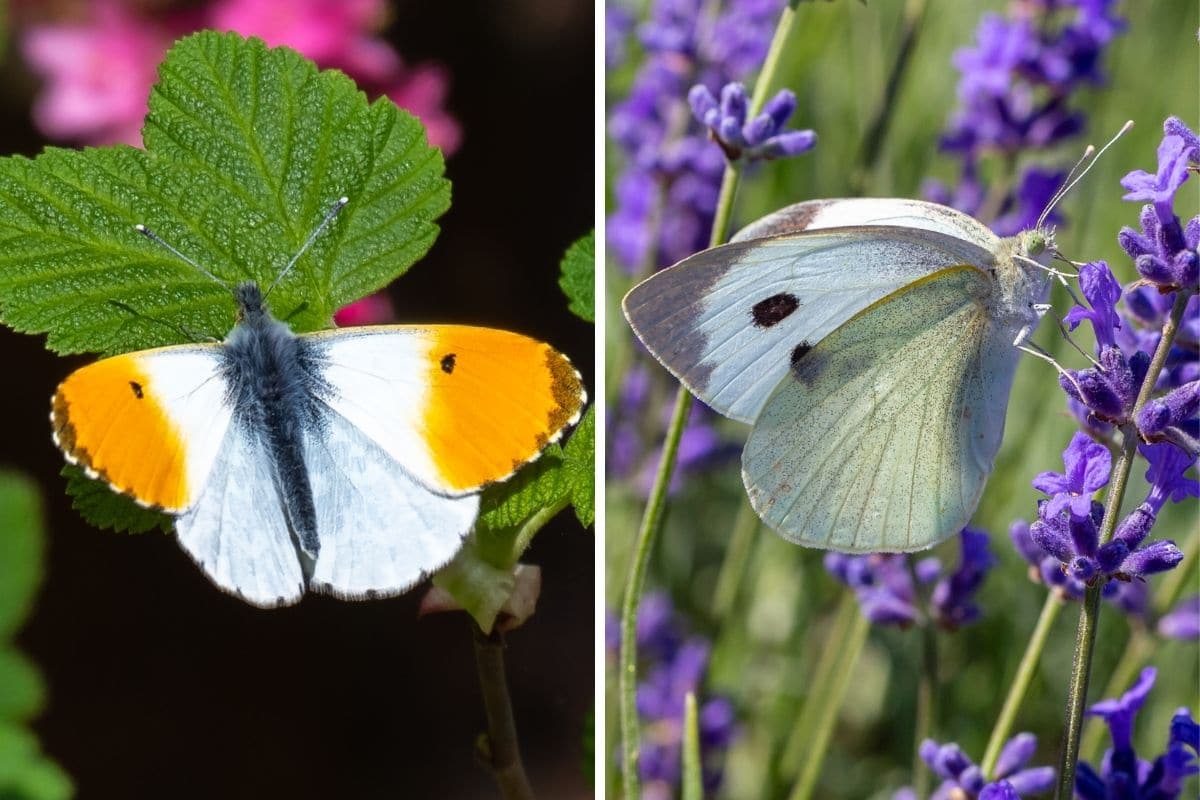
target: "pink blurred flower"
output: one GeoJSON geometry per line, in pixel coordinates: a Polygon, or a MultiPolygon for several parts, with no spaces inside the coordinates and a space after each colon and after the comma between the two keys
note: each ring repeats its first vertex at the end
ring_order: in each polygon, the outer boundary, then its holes
{"type": "Polygon", "coordinates": [[[334,65],[369,38],[368,33],[376,28],[383,18],[385,6],[381,0],[217,0],[209,9],[209,25],[218,31],[235,31],[244,35],[260,37],[270,46],[286,46],[296,49],[323,66],[334,65]]]}
{"type": "Polygon", "coordinates": [[[420,118],[427,128],[430,142],[449,154],[457,147],[462,134],[457,123],[443,108],[449,80],[444,69],[437,65],[405,66],[396,50],[374,34],[386,17],[386,0],[217,0],[207,7],[154,21],[140,17],[119,0],[92,0],[92,20],[87,24],[30,26],[23,35],[25,57],[48,84],[34,107],[34,122],[48,137],[97,144],[123,142],[138,145],[150,86],[155,81],[157,65],[171,41],[200,26],[260,37],[270,46],[291,46],[324,68],[338,68],[360,83],[370,96],[385,95],[420,118]]]}
{"type": "Polygon", "coordinates": [[[449,80],[445,70],[438,65],[424,64],[418,67],[410,69],[384,93],[397,105],[421,119],[427,131],[430,143],[441,148],[448,156],[457,149],[461,140],[461,129],[457,122],[443,108],[449,80]]]}
{"type": "Polygon", "coordinates": [[[33,119],[41,131],[53,138],[85,141],[91,144],[127,143],[140,147],[142,122],[147,110],[148,89],[156,78],[156,67],[172,38],[169,33],[136,17],[117,1],[99,0],[93,6],[93,20],[87,25],[42,25],[29,28],[24,37],[23,52],[29,63],[48,83],[33,107],[33,119]]]}
{"type": "Polygon", "coordinates": [[[395,318],[394,308],[386,291],[380,291],[352,303],[336,312],[334,316],[334,322],[339,327],[345,327],[392,323],[395,318]]]}

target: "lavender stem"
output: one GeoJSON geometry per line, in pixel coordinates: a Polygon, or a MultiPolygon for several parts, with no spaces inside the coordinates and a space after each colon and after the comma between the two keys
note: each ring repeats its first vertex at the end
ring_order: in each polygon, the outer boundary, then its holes
{"type": "MultiPolygon", "coordinates": [[[[1068,699],[1057,789],[1055,800],[1069,800],[1073,795],[1075,771],[1079,755],[1081,731],[1097,627],[1102,585],[1089,586],[1081,605],[1068,699]]],[[[1114,533],[1139,440],[1136,426],[1131,421],[1122,427],[1122,444],[1117,463],[1113,470],[1098,544],[1106,544],[1114,533]]],[[[1174,305],[1162,329],[1162,334],[1129,418],[1134,420],[1150,397],[1173,342],[1188,301],[1195,291],[1180,290],[1176,294],[1174,305]]]]}
{"type": "Polygon", "coordinates": [[[1065,604],[1054,592],[1049,591],[1037,622],[1019,664],[1003,706],[991,733],[981,765],[984,776],[992,776],[1003,745],[1009,737],[1018,711],[1026,695],[1054,623],[1065,604]]]}

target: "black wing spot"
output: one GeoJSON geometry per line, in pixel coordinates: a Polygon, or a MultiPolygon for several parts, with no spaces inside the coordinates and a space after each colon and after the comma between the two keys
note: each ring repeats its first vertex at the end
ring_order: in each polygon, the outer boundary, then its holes
{"type": "Polygon", "coordinates": [[[144,396],[143,388],[141,384],[135,381],[129,381],[129,384],[134,394],[137,399],[142,399],[144,396]]]}
{"type": "Polygon", "coordinates": [[[445,373],[450,374],[453,372],[456,364],[456,354],[451,353],[444,356],[441,360],[440,364],[441,368],[445,373]]]}
{"type": "Polygon", "coordinates": [[[793,369],[797,368],[802,358],[812,350],[812,346],[806,341],[802,341],[799,345],[796,346],[792,352],[791,359],[791,365],[793,369]]]}
{"type": "Polygon", "coordinates": [[[800,305],[800,301],[795,295],[788,293],[779,293],[760,301],[754,305],[751,312],[755,325],[761,328],[769,328],[780,322],[795,311],[800,305]]]}

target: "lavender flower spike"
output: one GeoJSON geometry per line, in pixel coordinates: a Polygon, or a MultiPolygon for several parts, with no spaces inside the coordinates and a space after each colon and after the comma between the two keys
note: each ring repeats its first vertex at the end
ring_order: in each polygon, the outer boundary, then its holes
{"type": "Polygon", "coordinates": [[[1040,473],[1032,482],[1033,487],[1052,497],[1044,513],[1044,517],[1057,517],[1062,510],[1069,508],[1073,518],[1085,518],[1091,514],[1092,494],[1107,484],[1111,467],[1111,455],[1107,448],[1093,441],[1085,433],[1077,432],[1063,454],[1065,472],[1061,474],[1050,471],[1040,473]]]}
{"type": "Polygon", "coordinates": [[[1184,599],[1173,610],[1162,617],[1158,622],[1157,630],[1160,635],[1168,638],[1186,641],[1195,641],[1200,640],[1200,594],[1195,594],[1184,599]]]}
{"type": "Polygon", "coordinates": [[[1193,381],[1177,388],[1164,397],[1154,399],[1148,402],[1139,414],[1137,420],[1139,431],[1147,438],[1159,436],[1169,427],[1179,427],[1187,420],[1195,417],[1200,409],[1200,381],[1193,381]]]}
{"type": "Polygon", "coordinates": [[[956,743],[941,745],[932,740],[926,740],[920,745],[919,755],[935,775],[944,780],[931,797],[939,800],[954,798],[964,798],[971,800],[1019,799],[1028,795],[1044,792],[1052,787],[1055,777],[1055,769],[1048,767],[1025,768],[1036,752],[1037,740],[1032,733],[1020,733],[1004,745],[991,780],[966,755],[956,743]]]}
{"type": "Polygon", "coordinates": [[[1092,262],[1083,265],[1080,269],[1079,284],[1092,309],[1075,306],[1064,316],[1072,331],[1085,319],[1090,320],[1098,345],[1114,346],[1116,331],[1122,328],[1121,320],[1116,310],[1116,305],[1122,294],[1121,287],[1104,262],[1092,262]]]}
{"type": "Polygon", "coordinates": [[[824,557],[824,568],[837,580],[854,591],[860,604],[861,614],[873,623],[907,628],[922,617],[916,605],[916,593],[903,555],[874,554],[866,556],[854,556],[830,551],[824,557]]]}
{"type": "Polygon", "coordinates": [[[783,90],[766,103],[763,111],[753,119],[747,120],[749,102],[743,86],[735,81],[722,87],[720,102],[705,85],[699,83],[690,90],[688,98],[694,117],[708,129],[710,138],[720,146],[729,161],[746,160],[767,160],[794,156],[808,151],[815,145],[816,135],[812,130],[792,131],[783,130],[796,107],[796,97],[791,91],[783,90]]]}
{"type": "Polygon", "coordinates": [[[1200,241],[1200,217],[1194,218],[1184,227],[1172,209],[1175,196],[1188,177],[1190,161],[1200,160],[1200,139],[1177,118],[1171,117],[1164,124],[1164,137],[1159,146],[1157,172],[1153,174],[1140,170],[1128,173],[1122,180],[1122,185],[1129,190],[1123,199],[1148,202],[1141,215],[1142,232],[1125,227],[1117,237],[1121,245],[1135,262],[1136,268],[1143,278],[1165,291],[1181,288],[1195,288],[1200,281],[1200,255],[1196,252],[1200,241]]]}
{"type": "Polygon", "coordinates": [[[1122,199],[1132,201],[1147,201],[1153,205],[1160,222],[1165,225],[1174,218],[1173,205],[1174,196],[1183,183],[1187,180],[1189,160],[1200,160],[1200,140],[1178,118],[1172,117],[1164,125],[1164,137],[1158,148],[1158,167],[1155,175],[1142,170],[1135,170],[1122,177],[1121,185],[1129,191],[1122,199]]]}
{"type": "Polygon", "coordinates": [[[1083,800],[1112,800],[1150,798],[1154,800],[1172,800],[1179,797],[1186,778],[1200,771],[1196,764],[1197,749],[1200,745],[1200,729],[1186,708],[1177,711],[1171,723],[1166,752],[1151,763],[1139,758],[1131,745],[1134,719],[1153,687],[1156,676],[1155,668],[1145,668],[1133,687],[1119,698],[1104,700],[1094,705],[1087,713],[1103,717],[1109,725],[1113,746],[1105,755],[1099,772],[1087,762],[1081,762],[1076,773],[1075,795],[1083,800]]]}
{"type": "Polygon", "coordinates": [[[980,615],[980,609],[973,599],[995,561],[989,550],[990,536],[985,532],[964,528],[961,534],[961,560],[955,572],[939,581],[934,588],[930,598],[932,614],[940,626],[948,630],[953,630],[977,620],[980,615]]]}

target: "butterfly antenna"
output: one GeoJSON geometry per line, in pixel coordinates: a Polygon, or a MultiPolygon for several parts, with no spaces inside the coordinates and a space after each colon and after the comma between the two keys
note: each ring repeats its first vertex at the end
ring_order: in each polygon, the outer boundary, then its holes
{"type": "Polygon", "coordinates": [[[1040,229],[1054,206],[1062,199],[1067,187],[1072,181],[1083,164],[1090,159],[1095,152],[1095,145],[1088,144],[1079,160],[1075,163],[1060,186],[1054,193],[1038,218],[1036,227],[1040,229]]]}
{"type": "Polygon", "coordinates": [[[229,288],[227,284],[209,271],[165,241],[144,225],[139,223],[134,226],[134,229],[150,240],[161,246],[211,280],[227,289],[229,288]]]}
{"type": "MultiPolygon", "coordinates": [[[[1088,173],[1098,160],[1100,156],[1120,138],[1132,128],[1134,124],[1132,120],[1128,120],[1121,128],[1091,159],[1089,164],[1072,180],[1070,174],[1061,189],[1056,193],[1038,218],[1037,227],[1040,228],[1057,203],[1088,173]]],[[[1089,145],[1084,155],[1072,170],[1072,174],[1089,157],[1094,150],[1093,146],[1089,145]]]]}
{"type": "Polygon", "coordinates": [[[331,207],[321,222],[312,232],[299,250],[282,270],[264,295],[264,300],[280,283],[319,236],[333,220],[349,201],[348,197],[342,196],[331,207]]]}
{"type": "Polygon", "coordinates": [[[1061,375],[1069,381],[1082,396],[1083,390],[1076,379],[1055,360],[1053,356],[1031,340],[1026,340],[1026,342],[1017,344],[1016,347],[1020,350],[1050,363],[1056,370],[1061,375]]]}
{"type": "Polygon", "coordinates": [[[1102,372],[1105,371],[1103,366],[1092,356],[1076,343],[1066,326],[1065,322],[1061,316],[1057,314],[1052,307],[1047,306],[1046,311],[1055,321],[1064,340],[1090,363],[1102,372]]]}

